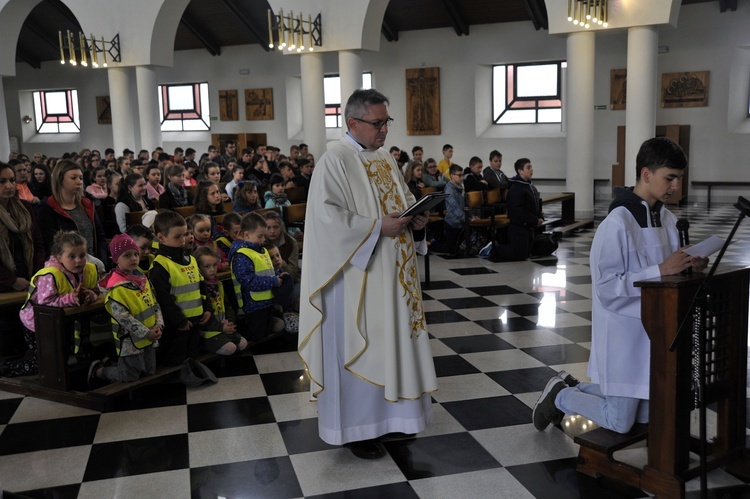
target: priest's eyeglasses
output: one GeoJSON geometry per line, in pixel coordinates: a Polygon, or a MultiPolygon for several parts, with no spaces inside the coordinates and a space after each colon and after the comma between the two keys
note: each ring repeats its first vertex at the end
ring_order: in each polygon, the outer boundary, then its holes
{"type": "Polygon", "coordinates": [[[390,127],[394,120],[394,119],[390,117],[385,120],[369,121],[357,118],[353,118],[354,120],[371,125],[377,130],[382,130],[383,126],[390,127]]]}

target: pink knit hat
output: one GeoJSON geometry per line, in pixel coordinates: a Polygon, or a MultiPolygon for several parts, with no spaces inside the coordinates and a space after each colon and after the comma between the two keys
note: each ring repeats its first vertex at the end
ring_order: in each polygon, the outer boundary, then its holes
{"type": "Polygon", "coordinates": [[[132,248],[140,253],[140,249],[132,238],[126,234],[119,234],[112,239],[109,246],[110,253],[113,261],[116,264],[120,256],[126,251],[132,248]]]}

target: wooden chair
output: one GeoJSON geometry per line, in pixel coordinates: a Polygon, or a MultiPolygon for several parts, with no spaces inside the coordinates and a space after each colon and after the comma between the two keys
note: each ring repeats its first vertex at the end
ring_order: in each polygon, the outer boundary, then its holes
{"type": "Polygon", "coordinates": [[[279,214],[281,214],[281,209],[278,207],[271,207],[273,208],[269,208],[259,209],[252,212],[256,213],[264,217],[266,216],[264,215],[270,212],[275,212],[279,214]]]}
{"type": "Polygon", "coordinates": [[[490,240],[494,240],[497,227],[506,227],[509,223],[507,217],[503,219],[496,215],[490,210],[490,216],[485,216],[484,209],[489,208],[485,202],[484,191],[471,191],[466,194],[466,215],[467,221],[465,239],[467,251],[470,251],[469,246],[470,237],[472,232],[482,230],[487,232],[490,240]],[[475,220],[470,220],[473,210],[479,210],[481,215],[479,219],[475,220]]]}
{"type": "Polygon", "coordinates": [[[147,211],[132,211],[126,214],[126,225],[129,227],[138,224],[142,224],[142,217],[147,211]]]}
{"type": "Polygon", "coordinates": [[[285,192],[291,204],[305,203],[306,199],[306,190],[302,187],[292,187],[286,189],[285,192]]]}
{"type": "Polygon", "coordinates": [[[188,218],[195,213],[195,209],[194,206],[187,206],[183,207],[177,207],[172,211],[174,211],[182,216],[186,219],[188,218]]]}
{"type": "MultiPolygon", "coordinates": [[[[233,201],[227,201],[223,203],[223,209],[224,213],[228,213],[233,211],[234,208],[233,201]]],[[[226,191],[222,191],[220,192],[224,192],[226,191]]]]}
{"type": "Polygon", "coordinates": [[[217,215],[213,217],[216,224],[222,225],[225,215],[223,214],[219,215],[217,215]]]}
{"type": "Polygon", "coordinates": [[[195,194],[197,190],[197,185],[195,186],[189,186],[185,187],[186,190],[188,194],[188,199],[192,202],[194,199],[195,194]]]}
{"type": "Polygon", "coordinates": [[[427,194],[434,193],[438,191],[438,187],[424,187],[420,189],[420,196],[418,197],[421,197],[427,194]]]}
{"type": "Polygon", "coordinates": [[[285,222],[288,227],[296,227],[303,231],[306,212],[306,203],[299,203],[286,206],[283,211],[285,222]]]}

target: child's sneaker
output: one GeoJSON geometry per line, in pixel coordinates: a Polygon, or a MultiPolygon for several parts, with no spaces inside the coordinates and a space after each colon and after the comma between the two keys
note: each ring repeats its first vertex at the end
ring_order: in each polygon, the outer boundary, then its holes
{"type": "Polygon", "coordinates": [[[569,373],[563,370],[556,375],[565,382],[568,387],[574,387],[578,385],[580,381],[569,373]]]}
{"type": "Polygon", "coordinates": [[[89,368],[87,380],[88,384],[90,387],[95,384],[98,377],[97,375],[100,369],[104,367],[104,363],[100,360],[96,360],[91,363],[89,368]]]}
{"type": "Polygon", "coordinates": [[[566,388],[565,381],[556,376],[549,380],[539,398],[533,408],[532,419],[535,428],[540,431],[545,430],[549,424],[560,425],[565,414],[555,406],[555,399],[557,395],[562,389],[566,388]]]}
{"type": "Polygon", "coordinates": [[[479,251],[478,256],[483,257],[488,257],[492,254],[491,253],[493,242],[491,241],[486,245],[479,251]]]}

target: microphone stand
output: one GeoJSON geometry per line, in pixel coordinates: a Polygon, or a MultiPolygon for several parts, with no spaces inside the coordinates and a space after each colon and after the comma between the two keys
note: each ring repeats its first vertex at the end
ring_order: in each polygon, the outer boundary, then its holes
{"type": "MultiPolygon", "coordinates": [[[[707,477],[706,462],[707,458],[706,425],[706,416],[707,404],[705,396],[706,389],[705,370],[705,342],[700,333],[700,329],[705,319],[705,308],[693,325],[693,332],[699,334],[698,345],[698,367],[697,394],[699,414],[699,424],[700,454],[699,458],[701,499],[707,499],[707,477]]],[[[737,219],[714,262],[706,275],[702,280],[691,301],[686,313],[668,350],[673,352],[684,335],[686,323],[693,312],[696,303],[708,304],[706,287],[709,281],[715,273],[724,254],[744,217],[750,215],[750,201],[740,196],[733,206],[740,211],[737,219]]]]}

